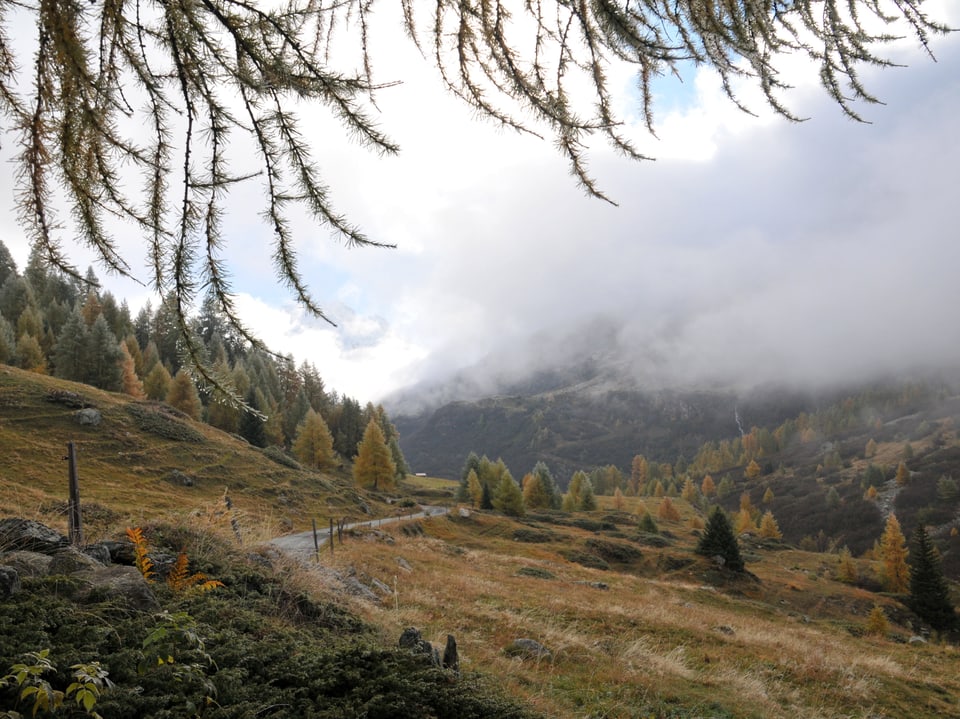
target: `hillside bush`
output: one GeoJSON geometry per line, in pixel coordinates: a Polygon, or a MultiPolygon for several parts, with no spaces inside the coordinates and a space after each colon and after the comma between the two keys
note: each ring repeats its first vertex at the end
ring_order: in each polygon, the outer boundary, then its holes
{"type": "Polygon", "coordinates": [[[165,439],[184,442],[199,443],[203,442],[205,438],[200,432],[188,425],[186,416],[169,407],[144,403],[131,403],[126,406],[126,411],[131,415],[139,429],[165,439]]]}
{"type": "Polygon", "coordinates": [[[524,566],[517,570],[517,576],[524,576],[550,580],[556,578],[554,574],[548,570],[538,567],[524,566]]]}
{"type": "Polygon", "coordinates": [[[622,542],[618,542],[597,538],[590,538],[585,541],[585,545],[588,550],[608,562],[626,564],[637,560],[643,557],[641,551],[632,545],[622,542]]]}
{"type": "Polygon", "coordinates": [[[556,537],[555,533],[539,530],[523,528],[519,528],[514,531],[513,536],[514,541],[529,543],[545,543],[553,541],[556,537]]]}
{"type": "MultiPolygon", "coordinates": [[[[217,561],[224,587],[215,593],[175,595],[161,586],[158,591],[167,611],[163,614],[136,612],[115,601],[74,602],[68,577],[23,578],[23,590],[0,604],[0,625],[5,629],[0,651],[0,668],[10,667],[28,653],[48,648],[51,663],[59,668],[98,662],[107,669],[114,686],[99,697],[95,710],[108,719],[170,719],[201,714],[210,719],[233,717],[314,718],[431,716],[440,719],[533,717],[529,712],[502,697],[485,678],[467,672],[457,678],[399,647],[383,647],[374,630],[334,603],[310,597],[287,587],[288,580],[259,564],[224,556],[217,561]]],[[[15,686],[0,685],[0,707],[16,706],[15,686]]],[[[70,676],[62,672],[48,675],[53,686],[66,688],[70,676]]]]}
{"type": "Polygon", "coordinates": [[[304,469],[299,462],[293,457],[286,453],[282,448],[274,446],[268,446],[261,450],[262,454],[279,465],[298,470],[304,469]]]}
{"type": "Polygon", "coordinates": [[[610,570],[609,563],[594,553],[577,549],[567,549],[561,551],[560,554],[569,561],[589,568],[605,570],[610,570]]]}

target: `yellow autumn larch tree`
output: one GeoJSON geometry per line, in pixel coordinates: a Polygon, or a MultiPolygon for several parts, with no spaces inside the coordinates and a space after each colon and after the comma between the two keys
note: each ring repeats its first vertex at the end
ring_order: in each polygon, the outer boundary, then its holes
{"type": "Polygon", "coordinates": [[[320,414],[310,408],[298,427],[292,449],[295,457],[304,465],[318,469],[326,469],[333,465],[334,459],[333,439],[328,426],[320,414]]]}
{"type": "Polygon", "coordinates": [[[706,497],[710,497],[716,494],[716,486],[711,474],[707,474],[703,478],[701,486],[701,493],[706,497]]]}
{"type": "Polygon", "coordinates": [[[845,545],[839,554],[837,573],[840,580],[849,583],[853,583],[858,580],[859,576],[856,564],[849,549],[845,545]]]}
{"type": "Polygon", "coordinates": [[[180,369],[170,384],[164,401],[172,407],[186,414],[195,420],[199,420],[201,416],[202,405],[192,378],[185,369],[180,369]]]}
{"type": "Polygon", "coordinates": [[[735,530],[736,534],[751,534],[757,532],[757,527],[750,512],[746,510],[742,510],[737,513],[736,518],[735,530]]]}
{"type": "Polygon", "coordinates": [[[882,607],[876,604],[869,614],[864,631],[869,635],[879,637],[886,637],[889,631],[889,623],[882,607]]]}
{"type": "Polygon", "coordinates": [[[479,507],[482,499],[483,491],[483,486],[476,471],[474,469],[470,469],[467,478],[468,492],[475,507],[479,507]]]}
{"type": "Polygon", "coordinates": [[[392,485],[396,474],[396,467],[389,448],[385,440],[383,432],[375,418],[371,418],[365,430],[363,437],[358,446],[358,452],[354,464],[353,473],[355,482],[359,485],[370,487],[375,490],[387,488],[392,485]]]}
{"type": "Polygon", "coordinates": [[[766,511],[761,520],[759,527],[759,534],[761,538],[782,539],[782,534],[776,521],[771,511],[766,511]]]}
{"type": "Polygon", "coordinates": [[[137,374],[135,361],[125,343],[120,343],[121,359],[121,392],[137,399],[142,399],[146,396],[142,382],[137,374]]]}
{"type": "Polygon", "coordinates": [[[680,521],[681,517],[678,511],[669,497],[664,497],[659,505],[657,515],[659,519],[673,522],[680,521]]]}
{"type": "Polygon", "coordinates": [[[897,486],[903,487],[909,482],[910,476],[910,472],[902,460],[898,465],[895,479],[897,486]]]}
{"type": "Polygon", "coordinates": [[[883,579],[885,588],[889,591],[895,593],[903,593],[909,589],[909,567],[907,563],[908,551],[905,538],[902,532],[900,523],[892,512],[888,517],[883,535],[880,541],[880,552],[883,565],[883,579]]]}

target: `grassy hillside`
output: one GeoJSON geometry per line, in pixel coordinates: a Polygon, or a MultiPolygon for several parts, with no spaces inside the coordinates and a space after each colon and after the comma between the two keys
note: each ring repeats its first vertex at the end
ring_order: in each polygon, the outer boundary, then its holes
{"type": "MultiPolygon", "coordinates": [[[[151,587],[157,601],[156,609],[136,610],[131,601],[70,572],[45,576],[21,572],[22,591],[0,598],[0,679],[18,662],[34,663],[29,654],[48,650],[53,667],[39,676],[54,690],[66,691],[73,680],[71,666],[99,662],[113,685],[96,700],[95,712],[109,719],[167,719],[201,716],[213,719],[267,717],[277,719],[426,716],[449,719],[535,716],[501,693],[491,680],[468,670],[455,677],[397,645],[397,638],[360,619],[347,598],[347,576],[301,566],[264,542],[290,529],[306,529],[314,518],[363,518],[393,514],[403,492],[388,495],[355,492],[345,470],[333,475],[303,471],[282,454],[255,450],[245,442],[179,416],[168,408],[8,368],[0,368],[0,517],[34,518],[65,533],[67,485],[66,442],[76,442],[86,540],[123,539],[125,527],[141,526],[158,570],[151,587]],[[183,550],[189,559],[189,573],[200,572],[223,586],[206,592],[177,589],[164,583],[161,566],[183,550]],[[103,417],[98,427],[77,424],[78,406],[95,407],[103,417]],[[223,497],[225,489],[233,501],[233,512],[227,512],[223,497]],[[239,524],[239,539],[230,520],[239,524]]],[[[34,714],[32,697],[21,698],[11,682],[0,681],[0,718],[34,714]]],[[[69,698],[53,715],[41,709],[35,716],[85,717],[89,715],[69,698]]],[[[450,496],[434,486],[410,487],[411,495],[450,496]]]]}
{"type": "MultiPolygon", "coordinates": [[[[695,540],[686,523],[693,511],[688,506],[680,522],[661,522],[658,537],[638,533],[636,515],[608,511],[575,516],[545,515],[515,521],[482,513],[436,517],[388,530],[390,536],[358,533],[337,553],[336,564],[395,586],[397,595],[364,607],[363,616],[395,633],[405,626],[420,626],[428,637],[441,644],[449,632],[457,637],[464,666],[498,676],[509,691],[551,717],[724,717],[729,718],[960,717],[960,651],[951,643],[909,644],[912,616],[896,598],[837,581],[837,556],[797,550],[778,543],[743,542],[749,575],[724,574],[692,551],[695,540]],[[868,615],[875,606],[883,607],[891,626],[883,637],[866,634],[868,615]],[[532,638],[550,650],[549,656],[522,656],[509,649],[516,638],[532,638]]],[[[856,560],[861,576],[875,576],[879,569],[873,562],[856,560]]],[[[646,508],[656,513],[659,500],[645,500],[646,508]]]]}
{"type": "Polygon", "coordinates": [[[131,401],[129,397],[4,366],[0,370],[0,479],[0,507],[7,513],[57,523],[68,495],[67,443],[75,442],[86,533],[92,540],[109,525],[133,524],[180,514],[186,509],[200,511],[218,505],[226,490],[247,532],[266,539],[290,528],[307,529],[312,518],[383,513],[379,497],[361,496],[353,490],[348,472],[321,475],[303,470],[277,450],[258,450],[242,439],[192,421],[161,403],[131,401]],[[76,415],[82,406],[94,407],[103,415],[99,426],[80,425],[76,415]]]}
{"type": "Polygon", "coordinates": [[[950,490],[951,482],[960,477],[960,442],[954,427],[960,419],[960,400],[947,398],[919,409],[908,406],[883,420],[836,434],[830,441],[820,436],[808,442],[797,442],[765,462],[761,475],[752,481],[744,477],[744,466],[733,467],[712,475],[718,483],[728,476],[734,489],[719,501],[730,512],[736,511],[745,492],[755,506],[774,512],[786,541],[825,551],[847,546],[856,556],[869,551],[882,532],[887,513],[894,511],[908,537],[919,522],[928,527],[942,553],[945,573],[960,580],[960,533],[953,531],[960,527],[960,492],[950,490]],[[907,470],[907,480],[901,485],[895,476],[901,461],[907,470]],[[768,503],[762,500],[768,489],[774,496],[768,503]],[[867,495],[871,487],[877,492],[875,498],[867,495]],[[867,457],[868,444],[873,452],[867,457]]]}

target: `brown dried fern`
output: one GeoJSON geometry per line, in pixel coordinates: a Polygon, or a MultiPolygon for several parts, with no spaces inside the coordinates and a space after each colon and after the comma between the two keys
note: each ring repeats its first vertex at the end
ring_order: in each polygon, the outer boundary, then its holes
{"type": "Polygon", "coordinates": [[[135,558],[135,565],[147,582],[152,582],[155,576],[152,561],[148,555],[148,547],[147,542],[140,527],[126,529],[126,535],[133,545],[135,558]]]}
{"type": "Polygon", "coordinates": [[[181,550],[167,578],[167,585],[175,592],[183,592],[193,589],[203,592],[224,586],[219,580],[209,580],[201,571],[189,575],[189,561],[185,552],[181,550]]]}

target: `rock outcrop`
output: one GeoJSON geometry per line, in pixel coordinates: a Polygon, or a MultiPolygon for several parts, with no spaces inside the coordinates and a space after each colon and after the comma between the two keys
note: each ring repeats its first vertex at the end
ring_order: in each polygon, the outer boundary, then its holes
{"type": "Polygon", "coordinates": [[[448,634],[444,651],[442,655],[437,647],[423,638],[419,629],[409,627],[403,631],[399,640],[399,646],[406,648],[417,654],[421,654],[428,658],[430,662],[436,666],[459,673],[459,658],[456,640],[453,636],[448,634]]]}
{"type": "Polygon", "coordinates": [[[80,601],[119,601],[129,608],[140,611],[154,611],[160,606],[150,585],[133,565],[133,551],[129,542],[104,542],[77,548],[69,545],[68,539],[47,526],[35,521],[17,518],[0,519],[0,599],[22,590],[22,578],[36,578],[48,576],[66,576],[77,581],[80,588],[76,596],[80,601]]]}

